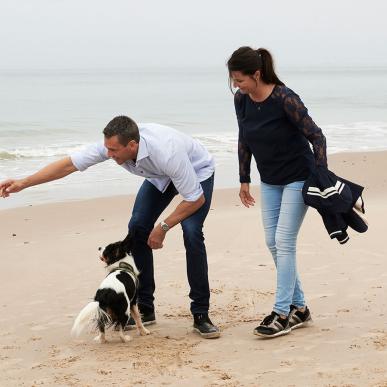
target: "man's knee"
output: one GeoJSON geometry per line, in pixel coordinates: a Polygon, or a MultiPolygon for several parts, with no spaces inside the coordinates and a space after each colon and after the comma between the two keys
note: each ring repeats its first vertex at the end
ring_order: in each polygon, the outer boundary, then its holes
{"type": "Polygon", "coordinates": [[[134,215],[133,213],[128,226],[130,232],[135,236],[135,238],[143,239],[147,239],[150,233],[153,228],[153,224],[148,221],[147,223],[146,219],[136,212],[134,215]]]}
{"type": "Polygon", "coordinates": [[[193,223],[182,223],[183,234],[184,242],[187,244],[202,242],[204,241],[204,236],[202,230],[202,225],[200,225],[193,223]]]}

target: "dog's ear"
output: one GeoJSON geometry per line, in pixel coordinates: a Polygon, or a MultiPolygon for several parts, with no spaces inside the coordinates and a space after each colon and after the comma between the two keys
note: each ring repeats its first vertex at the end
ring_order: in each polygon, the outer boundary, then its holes
{"type": "Polygon", "coordinates": [[[131,243],[132,237],[132,233],[130,230],[127,235],[123,241],[122,240],[122,244],[126,245],[131,243]]]}
{"type": "Polygon", "coordinates": [[[134,235],[133,231],[131,231],[129,230],[128,234],[122,242],[122,246],[124,247],[126,252],[131,253],[133,246],[133,235],[134,235]]]}
{"type": "Polygon", "coordinates": [[[135,227],[134,229],[130,229],[128,230],[128,234],[125,239],[129,238],[129,239],[133,240],[135,236],[136,232],[136,231],[135,227]]]}

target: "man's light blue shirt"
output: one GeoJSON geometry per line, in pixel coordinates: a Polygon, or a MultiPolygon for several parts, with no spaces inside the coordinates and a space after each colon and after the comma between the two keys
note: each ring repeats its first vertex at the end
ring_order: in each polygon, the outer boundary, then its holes
{"type": "MultiPolygon", "coordinates": [[[[159,191],[164,192],[172,181],[177,190],[186,201],[196,201],[203,193],[200,182],[206,180],[214,173],[215,165],[213,157],[200,142],[185,134],[166,126],[150,123],[152,124],[139,124],[140,140],[136,162],[130,160],[120,165],[133,174],[147,178],[159,191]]],[[[73,164],[80,172],[95,164],[108,160],[107,150],[102,141],[88,146],[83,150],[75,152],[70,155],[73,164]]]]}

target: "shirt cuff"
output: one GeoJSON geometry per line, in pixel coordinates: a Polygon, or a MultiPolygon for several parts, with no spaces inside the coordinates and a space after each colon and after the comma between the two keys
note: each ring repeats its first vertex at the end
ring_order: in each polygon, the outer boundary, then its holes
{"type": "Polygon", "coordinates": [[[203,192],[203,190],[201,186],[200,187],[200,188],[189,194],[186,194],[182,195],[183,199],[188,202],[193,202],[197,200],[202,196],[203,192]]]}
{"type": "Polygon", "coordinates": [[[81,152],[75,152],[69,155],[69,156],[73,164],[78,171],[83,171],[87,169],[87,166],[83,166],[80,160],[82,157],[81,152]]]}
{"type": "Polygon", "coordinates": [[[251,181],[250,176],[240,176],[240,183],[250,183],[251,181]]]}

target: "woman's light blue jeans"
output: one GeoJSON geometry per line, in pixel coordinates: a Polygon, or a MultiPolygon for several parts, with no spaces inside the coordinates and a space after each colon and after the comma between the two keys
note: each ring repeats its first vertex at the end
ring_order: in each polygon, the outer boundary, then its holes
{"type": "Polygon", "coordinates": [[[300,307],[305,306],[305,302],[304,295],[299,278],[296,265],[296,248],[297,236],[308,207],[304,203],[302,195],[303,180],[285,185],[272,185],[261,183],[261,201],[263,225],[265,233],[266,243],[273,257],[277,270],[277,278],[276,301],[273,309],[276,313],[285,315],[289,314],[291,304],[300,307]]]}

